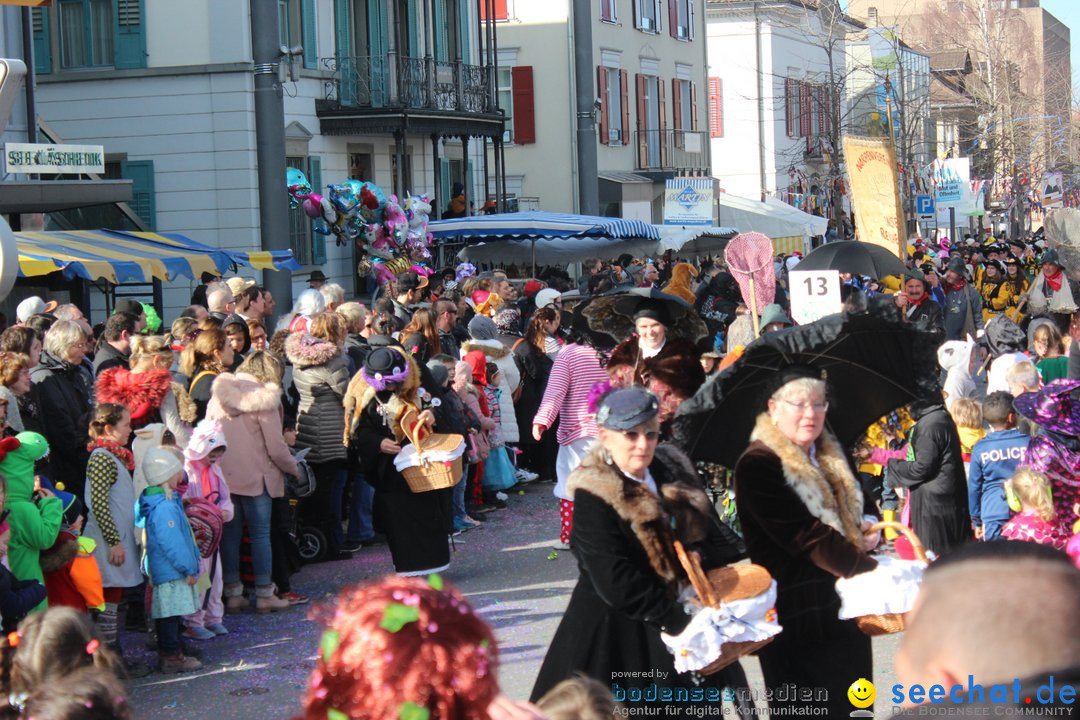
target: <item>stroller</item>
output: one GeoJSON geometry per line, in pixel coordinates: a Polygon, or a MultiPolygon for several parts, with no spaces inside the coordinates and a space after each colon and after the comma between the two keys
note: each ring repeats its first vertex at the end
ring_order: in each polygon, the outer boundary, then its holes
{"type": "Polygon", "coordinates": [[[285,475],[285,493],[291,513],[290,538],[296,546],[301,559],[306,563],[316,563],[324,559],[328,551],[328,542],[325,533],[314,525],[306,523],[302,509],[302,501],[315,493],[316,479],[313,471],[305,459],[309,449],[294,451],[299,472],[297,476],[285,475]]]}

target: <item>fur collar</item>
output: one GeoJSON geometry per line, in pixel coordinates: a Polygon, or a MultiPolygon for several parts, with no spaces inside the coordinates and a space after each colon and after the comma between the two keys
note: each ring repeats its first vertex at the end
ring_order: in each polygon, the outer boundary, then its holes
{"type": "MultiPolygon", "coordinates": [[[[361,372],[357,372],[350,381],[343,399],[345,426],[343,442],[348,448],[351,435],[359,423],[360,417],[365,407],[375,399],[376,391],[365,381],[361,372]]],[[[409,376],[387,404],[391,406],[388,411],[392,411],[396,419],[405,409],[405,403],[419,408],[418,390],[421,386],[421,377],[419,367],[411,355],[398,345],[386,346],[399,353],[410,369],[409,376]]],[[[394,427],[395,436],[400,432],[395,422],[394,427]]]]}
{"type": "Polygon", "coordinates": [[[47,550],[41,552],[40,559],[41,570],[45,574],[57,571],[66,565],[78,555],[78,542],[76,536],[66,531],[61,531],[52,547],[47,550]]]}
{"type": "Polygon", "coordinates": [[[480,350],[487,356],[495,360],[505,357],[510,354],[510,350],[499,340],[484,340],[470,339],[461,345],[462,354],[475,350],[480,350]]]}
{"type": "Polygon", "coordinates": [[[341,353],[341,349],[329,342],[314,337],[305,333],[294,333],[289,335],[285,342],[285,348],[287,357],[294,367],[301,368],[323,365],[341,353]]]}
{"type": "Polygon", "coordinates": [[[761,413],[758,418],[750,441],[760,441],[779,457],[786,483],[793,489],[812,515],[842,535],[857,547],[861,547],[862,539],[860,530],[863,506],[863,495],[839,443],[828,430],[823,431],[816,444],[816,456],[819,466],[814,465],[807,454],[778,430],[766,413],[761,413]]]}
{"type": "Polygon", "coordinates": [[[183,422],[193,425],[198,421],[198,409],[196,403],[191,398],[186,388],[181,384],[174,381],[171,387],[176,401],[178,414],[183,422]]]}
{"type": "Polygon", "coordinates": [[[223,409],[231,416],[277,410],[281,402],[281,388],[274,384],[264,385],[253,376],[245,373],[234,374],[230,373],[222,373],[215,378],[212,388],[212,394],[218,401],[223,409]]]}
{"type": "Polygon", "coordinates": [[[598,444],[570,476],[566,488],[572,495],[579,489],[593,494],[612,507],[621,519],[628,523],[647,554],[652,569],[674,589],[686,576],[674,552],[672,522],[674,516],[679,539],[686,543],[695,543],[705,539],[708,523],[713,521],[715,513],[704,490],[680,479],[688,469],[695,478],[690,460],[673,446],[659,446],[650,470],[662,496],[658,498],[642,484],[628,478],[605,461],[603,451],[598,444]]]}

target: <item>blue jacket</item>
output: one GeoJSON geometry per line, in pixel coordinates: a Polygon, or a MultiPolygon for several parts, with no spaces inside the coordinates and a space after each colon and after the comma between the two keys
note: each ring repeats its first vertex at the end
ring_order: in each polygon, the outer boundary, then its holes
{"type": "Polygon", "coordinates": [[[178,493],[157,487],[151,487],[146,489],[140,497],[136,509],[136,525],[146,529],[146,536],[143,569],[154,584],[159,585],[176,580],[199,575],[199,554],[192,531],[184,511],[181,497],[178,493]]]}
{"type": "Polygon", "coordinates": [[[1004,482],[1011,477],[1024,457],[1030,437],[1017,429],[1013,428],[991,432],[973,446],[968,475],[969,510],[973,522],[977,525],[989,521],[1007,520],[1012,516],[1005,497],[1004,482]]]}

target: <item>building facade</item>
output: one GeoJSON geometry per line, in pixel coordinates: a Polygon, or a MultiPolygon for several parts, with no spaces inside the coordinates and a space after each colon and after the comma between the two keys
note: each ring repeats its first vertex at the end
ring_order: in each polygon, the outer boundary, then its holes
{"type": "MultiPolygon", "coordinates": [[[[33,11],[38,113],[66,142],[105,144],[108,172],[134,180],[134,206],[150,228],[181,232],[209,245],[240,251],[260,247],[252,48],[249,0],[65,0],[33,11]]],[[[429,194],[436,210],[446,207],[452,185],[460,181],[470,198],[485,182],[484,143],[501,140],[503,123],[495,103],[493,70],[487,63],[480,12],[485,0],[277,0],[280,45],[293,50],[294,80],[282,69],[287,165],[303,170],[316,188],[351,178],[373,181],[387,192],[429,194]]],[[[357,286],[353,248],[313,233],[309,219],[298,210],[290,212],[290,236],[294,253],[305,269],[295,274],[295,291],[305,288],[307,273],[316,267],[351,292],[357,286]]],[[[166,315],[187,304],[191,286],[166,288],[166,315]]],[[[282,177],[282,202],[288,201],[282,177]]]]}
{"type": "MultiPolygon", "coordinates": [[[[704,0],[590,0],[593,70],[589,79],[595,92],[597,162],[601,214],[661,223],[664,180],[676,176],[707,176],[710,163],[704,0]]],[[[574,55],[575,37],[570,0],[502,0],[496,3],[498,15],[498,89],[500,106],[507,116],[505,156],[508,194],[516,198],[518,208],[577,213],[577,150],[574,55]]]]}

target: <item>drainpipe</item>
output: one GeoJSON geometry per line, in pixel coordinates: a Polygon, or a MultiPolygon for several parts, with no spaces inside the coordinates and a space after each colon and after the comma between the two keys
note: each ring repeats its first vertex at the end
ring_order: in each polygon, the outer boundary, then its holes
{"type": "Polygon", "coordinates": [[[758,140],[759,150],[759,175],[760,201],[765,202],[767,192],[766,179],[765,120],[763,74],[762,45],[762,25],[759,13],[759,0],[754,0],[755,44],[756,57],[757,91],[758,140]]]}

